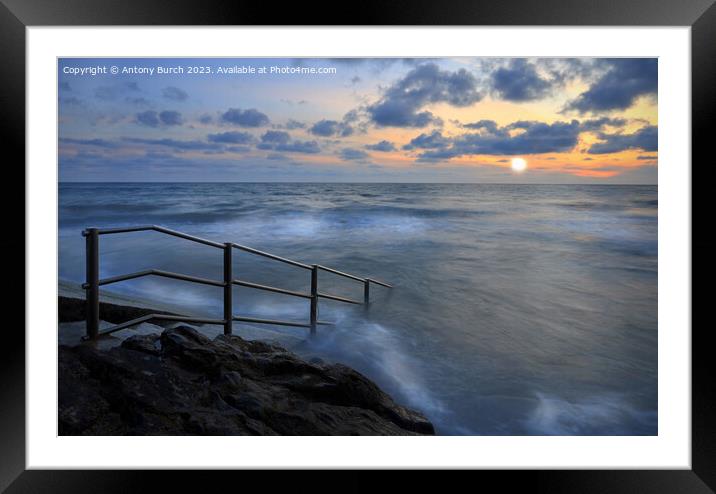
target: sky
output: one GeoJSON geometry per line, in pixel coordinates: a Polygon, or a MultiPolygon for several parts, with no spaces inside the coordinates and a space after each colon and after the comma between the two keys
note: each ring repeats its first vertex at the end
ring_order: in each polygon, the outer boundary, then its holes
{"type": "Polygon", "coordinates": [[[657,59],[539,58],[471,58],[409,59],[385,58],[307,59],[214,58],[62,59],[58,63],[59,181],[122,182],[420,182],[657,184],[658,156],[657,59]]]}

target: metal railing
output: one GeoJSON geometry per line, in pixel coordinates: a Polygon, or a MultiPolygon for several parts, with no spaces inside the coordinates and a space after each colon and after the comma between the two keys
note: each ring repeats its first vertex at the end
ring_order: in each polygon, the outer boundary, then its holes
{"type": "Polygon", "coordinates": [[[364,278],[316,264],[310,265],[289,259],[231,242],[220,243],[155,225],[108,229],[91,228],[86,229],[81,233],[86,239],[86,281],[82,286],[86,291],[86,339],[93,339],[151,320],[173,320],[206,324],[224,325],[224,334],[231,335],[233,328],[233,321],[307,328],[314,334],[318,325],[330,325],[331,323],[318,320],[318,302],[320,298],[347,303],[368,305],[370,301],[370,285],[374,284],[389,288],[393,288],[389,284],[370,278],[364,278]],[[115,325],[99,332],[99,287],[110,284],[152,275],[223,288],[223,319],[204,318],[163,314],[150,314],[115,325]],[[223,250],[223,280],[220,281],[161,270],[152,269],[101,279],[99,277],[99,236],[142,231],[154,231],[223,250]],[[308,323],[237,316],[233,313],[233,285],[303,298],[310,300],[310,311],[308,323]],[[310,294],[246,281],[233,278],[232,260],[233,249],[253,254],[311,271],[310,294]],[[318,273],[319,269],[327,272],[363,283],[363,302],[318,291],[318,273]]]}

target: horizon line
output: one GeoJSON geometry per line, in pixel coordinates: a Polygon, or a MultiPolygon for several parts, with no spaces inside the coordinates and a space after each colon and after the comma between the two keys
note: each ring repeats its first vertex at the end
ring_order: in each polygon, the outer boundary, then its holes
{"type": "Polygon", "coordinates": [[[188,180],[172,181],[113,181],[58,181],[58,184],[107,184],[111,183],[122,184],[148,184],[177,183],[196,184],[200,183],[211,184],[400,184],[413,185],[417,184],[438,185],[548,185],[552,186],[556,185],[617,186],[658,186],[658,183],[582,183],[578,182],[558,183],[537,183],[521,182],[517,183],[507,182],[386,182],[364,181],[329,182],[315,181],[192,181],[188,180]]]}

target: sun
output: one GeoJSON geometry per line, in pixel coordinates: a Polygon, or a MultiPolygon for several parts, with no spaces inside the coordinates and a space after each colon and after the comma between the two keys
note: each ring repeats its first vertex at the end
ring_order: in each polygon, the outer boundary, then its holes
{"type": "Polygon", "coordinates": [[[520,173],[526,170],[527,168],[527,162],[525,159],[517,157],[518,158],[513,158],[511,161],[511,167],[514,172],[520,173]]]}

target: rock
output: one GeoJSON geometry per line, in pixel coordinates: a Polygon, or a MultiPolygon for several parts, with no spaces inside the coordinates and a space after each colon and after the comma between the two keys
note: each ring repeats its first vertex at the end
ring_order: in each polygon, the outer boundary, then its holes
{"type": "Polygon", "coordinates": [[[123,341],[121,345],[125,348],[157,356],[161,354],[160,335],[158,334],[150,334],[148,335],[134,335],[123,341]]]}
{"type": "Polygon", "coordinates": [[[401,435],[434,434],[433,426],[422,414],[399,405],[367,378],[346,366],[305,361],[277,345],[259,341],[247,341],[237,336],[219,336],[212,340],[187,325],[179,325],[154,335],[135,335],[122,342],[121,346],[102,351],[89,344],[73,347],[59,346],[59,435],[401,435]]]}

